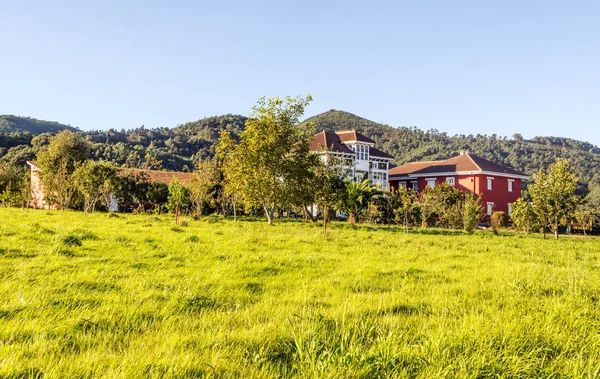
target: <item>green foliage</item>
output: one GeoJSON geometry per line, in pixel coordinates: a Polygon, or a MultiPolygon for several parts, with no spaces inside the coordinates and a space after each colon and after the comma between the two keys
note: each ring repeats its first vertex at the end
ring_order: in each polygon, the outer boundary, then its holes
{"type": "Polygon", "coordinates": [[[246,122],[246,128],[240,135],[239,144],[224,133],[218,149],[223,162],[226,192],[239,194],[246,208],[263,209],[270,225],[273,221],[273,214],[280,208],[305,205],[310,194],[303,189],[310,181],[317,156],[310,153],[306,137],[296,126],[306,107],[312,99],[310,95],[305,98],[261,98],[252,110],[251,116],[246,122]]]}
{"type": "Polygon", "coordinates": [[[57,205],[62,209],[69,207],[76,192],[76,187],[71,179],[71,177],[76,167],[87,159],[88,155],[88,145],[81,135],[72,132],[67,129],[50,138],[49,146],[38,154],[37,163],[41,170],[41,178],[45,191],[46,202],[57,205]]]}
{"type": "Polygon", "coordinates": [[[554,233],[557,240],[559,225],[565,225],[571,217],[582,200],[575,194],[577,187],[577,178],[572,170],[569,162],[565,159],[559,159],[553,164],[552,164],[547,172],[543,169],[533,176],[534,183],[529,186],[529,192],[532,196],[535,212],[543,228],[549,227],[554,233]]]}
{"type": "Polygon", "coordinates": [[[179,217],[182,209],[188,206],[189,200],[189,190],[181,184],[177,178],[174,178],[171,182],[168,187],[168,206],[171,211],[175,213],[176,217],[176,224],[179,225],[179,217]]]}
{"type": "Polygon", "coordinates": [[[587,378],[600,370],[600,345],[596,343],[600,276],[597,261],[600,239],[568,236],[558,241],[547,241],[537,236],[474,234],[428,229],[406,235],[398,228],[360,225],[354,228],[332,221],[327,239],[311,223],[283,222],[271,227],[259,222],[221,220],[217,222],[190,221],[188,226],[173,229],[173,216],[124,215],[118,218],[99,213],[53,212],[0,208],[0,334],[2,363],[0,377],[89,378],[185,378],[189,377],[252,378],[587,378]]]}
{"type": "Polygon", "coordinates": [[[22,117],[10,115],[0,115],[0,133],[21,132],[26,132],[34,135],[48,132],[51,133],[58,133],[64,130],[68,130],[72,132],[79,132],[80,130],[76,128],[55,122],[39,120],[28,117],[22,117]]]}
{"type": "Polygon", "coordinates": [[[85,161],[76,168],[72,176],[73,183],[78,192],[84,197],[84,213],[86,214],[90,211],[94,211],[99,202],[103,201],[107,210],[109,206],[112,194],[115,193],[118,186],[117,179],[117,169],[113,164],[102,161],[85,161]]]}
{"type": "Polygon", "coordinates": [[[461,215],[462,202],[463,192],[454,187],[446,183],[436,184],[434,188],[427,187],[421,192],[419,205],[423,215],[422,220],[423,226],[427,226],[431,224],[436,224],[443,227],[450,228],[459,229],[463,227],[463,221],[461,215]]]}
{"type": "Polygon", "coordinates": [[[538,218],[535,211],[533,204],[529,202],[522,198],[521,198],[512,204],[512,209],[511,218],[515,227],[525,233],[528,234],[535,230],[539,225],[538,218]]]}
{"type": "Polygon", "coordinates": [[[221,174],[218,167],[216,159],[205,159],[204,161],[197,163],[190,189],[190,201],[195,211],[198,216],[202,215],[204,204],[210,201],[210,200],[215,193],[219,184],[221,174]]]}
{"type": "Polygon", "coordinates": [[[495,211],[490,217],[490,222],[493,228],[504,228],[508,226],[508,217],[506,213],[501,211],[495,211]]]}
{"type": "Polygon", "coordinates": [[[16,166],[8,163],[0,161],[0,206],[8,207],[9,206],[25,206],[28,201],[30,194],[30,183],[29,172],[22,166],[16,166]]]}
{"type": "Polygon", "coordinates": [[[361,217],[368,207],[372,199],[380,193],[379,189],[369,183],[368,179],[365,178],[360,181],[346,181],[346,190],[341,203],[341,210],[347,213],[349,222],[353,224],[360,221],[361,217]]]}
{"type": "Polygon", "coordinates": [[[472,233],[477,225],[481,219],[483,215],[483,206],[479,198],[475,194],[468,192],[463,195],[462,216],[463,230],[468,233],[472,233]]]}
{"type": "Polygon", "coordinates": [[[313,203],[317,205],[322,211],[323,215],[324,229],[324,233],[326,234],[329,210],[336,210],[340,208],[343,201],[346,188],[345,177],[346,172],[342,164],[343,162],[332,155],[327,155],[320,159],[315,160],[314,165],[314,173],[312,182],[307,190],[313,197],[313,203]]]}

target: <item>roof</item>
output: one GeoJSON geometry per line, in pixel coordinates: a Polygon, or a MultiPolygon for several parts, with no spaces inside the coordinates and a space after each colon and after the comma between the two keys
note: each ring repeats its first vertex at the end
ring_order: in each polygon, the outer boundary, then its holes
{"type": "Polygon", "coordinates": [[[390,170],[389,176],[420,176],[428,174],[454,173],[457,172],[485,172],[501,174],[510,176],[527,177],[525,174],[515,170],[490,161],[473,154],[463,153],[461,155],[442,161],[420,162],[409,163],[390,170]]]}
{"type": "Polygon", "coordinates": [[[422,161],[420,162],[415,162],[407,163],[403,165],[390,169],[389,174],[391,176],[398,176],[411,174],[424,168],[443,161],[422,161]]]}
{"type": "Polygon", "coordinates": [[[350,142],[355,141],[373,144],[375,144],[375,141],[360,133],[356,132],[356,130],[347,130],[345,131],[339,131],[335,132],[339,137],[342,142],[350,142]]]}
{"type": "Polygon", "coordinates": [[[378,158],[395,159],[394,158],[393,156],[382,151],[374,147],[369,147],[369,156],[370,156],[378,158]]]}
{"type": "Polygon", "coordinates": [[[327,132],[323,131],[313,136],[309,142],[311,152],[312,151],[318,151],[321,146],[325,146],[329,151],[345,153],[350,154],[355,154],[354,151],[342,143],[338,135],[334,132],[327,132]]]}
{"type": "Polygon", "coordinates": [[[174,179],[172,178],[177,178],[182,184],[187,185],[191,184],[192,180],[194,177],[194,173],[177,172],[169,171],[149,170],[129,168],[119,169],[119,176],[126,176],[130,174],[144,174],[149,182],[154,183],[163,183],[168,184],[174,179]]]}

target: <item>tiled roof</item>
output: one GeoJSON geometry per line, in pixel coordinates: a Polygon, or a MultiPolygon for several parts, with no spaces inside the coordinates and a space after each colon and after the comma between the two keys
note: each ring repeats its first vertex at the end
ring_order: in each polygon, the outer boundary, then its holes
{"type": "Polygon", "coordinates": [[[527,176],[515,170],[495,163],[475,155],[466,153],[460,155],[443,161],[419,162],[409,163],[390,170],[389,175],[392,176],[431,174],[459,172],[486,171],[496,173],[519,176],[527,176]]]}
{"type": "Polygon", "coordinates": [[[415,172],[427,167],[443,161],[424,161],[420,162],[415,162],[407,163],[403,165],[390,169],[389,174],[391,176],[398,176],[407,175],[415,172]]]}
{"type": "Polygon", "coordinates": [[[311,151],[319,151],[320,146],[325,146],[329,152],[330,151],[350,154],[354,154],[354,151],[342,143],[338,135],[334,132],[327,132],[323,131],[315,135],[310,139],[309,143],[311,151]]]}
{"type": "Polygon", "coordinates": [[[168,184],[175,178],[179,179],[182,184],[187,185],[191,184],[194,175],[193,173],[177,172],[169,171],[149,170],[129,168],[119,169],[119,175],[124,177],[130,174],[137,174],[142,173],[146,176],[148,181],[152,183],[163,183],[168,184]]]}
{"type": "Polygon", "coordinates": [[[382,151],[374,147],[369,147],[369,156],[372,156],[377,158],[381,158],[394,159],[394,157],[393,156],[382,151]]]}
{"type": "Polygon", "coordinates": [[[345,142],[356,141],[374,144],[376,142],[361,133],[356,132],[356,130],[348,130],[346,131],[340,131],[336,132],[342,142],[345,142]]]}

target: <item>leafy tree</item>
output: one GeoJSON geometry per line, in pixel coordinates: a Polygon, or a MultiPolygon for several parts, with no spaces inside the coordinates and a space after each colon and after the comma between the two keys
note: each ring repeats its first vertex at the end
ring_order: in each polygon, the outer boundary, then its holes
{"type": "Polygon", "coordinates": [[[106,193],[114,192],[116,188],[117,174],[117,169],[113,164],[102,161],[87,161],[77,167],[73,174],[73,182],[76,188],[84,199],[84,215],[90,211],[94,212],[96,206],[104,196],[107,209],[110,204],[110,198],[105,199],[111,195],[106,193]]]}
{"type": "Polygon", "coordinates": [[[587,235],[587,233],[592,231],[595,219],[595,216],[593,212],[587,210],[579,209],[573,215],[574,219],[581,228],[584,234],[587,235]]]}
{"type": "Polygon", "coordinates": [[[483,206],[479,198],[474,194],[470,192],[464,193],[462,208],[462,212],[463,230],[469,233],[473,233],[473,231],[481,219],[483,215],[483,206]]]}
{"type": "Polygon", "coordinates": [[[427,187],[420,193],[420,207],[423,213],[423,226],[428,226],[430,222],[436,222],[441,226],[451,228],[462,228],[464,222],[461,218],[462,192],[456,188],[445,183],[440,183],[433,188],[427,187]]]}
{"type": "Polygon", "coordinates": [[[534,183],[529,186],[529,192],[532,197],[536,213],[541,224],[544,229],[544,237],[547,225],[553,231],[556,239],[558,239],[559,226],[566,224],[568,218],[572,216],[580,202],[580,197],[574,195],[577,188],[577,178],[573,172],[567,159],[559,159],[554,163],[550,167],[547,173],[543,168],[533,177],[534,183]]]}
{"type": "Polygon", "coordinates": [[[341,161],[334,156],[330,154],[325,156],[323,160],[318,160],[314,167],[315,173],[312,188],[307,191],[314,196],[314,203],[322,210],[323,216],[323,234],[327,235],[327,228],[329,209],[338,209],[343,199],[343,195],[346,188],[344,167],[341,161]]]}
{"type": "Polygon", "coordinates": [[[418,205],[418,199],[416,194],[413,190],[401,186],[397,191],[397,195],[399,199],[399,202],[395,209],[395,219],[403,224],[405,233],[407,233],[409,225],[414,225],[418,223],[420,219],[420,209],[418,205]]]}
{"type": "Polygon", "coordinates": [[[41,170],[41,180],[45,190],[46,202],[57,204],[62,210],[70,205],[76,190],[71,177],[77,165],[85,161],[88,155],[88,144],[80,135],[67,130],[65,130],[50,139],[50,143],[47,149],[42,151],[38,155],[37,162],[41,170]]]}
{"type": "Polygon", "coordinates": [[[4,162],[0,162],[0,205],[7,207],[10,206],[19,206],[23,207],[27,204],[30,192],[30,181],[29,177],[23,168],[4,162]]]}
{"type": "Polygon", "coordinates": [[[240,135],[239,143],[230,138],[223,137],[219,149],[223,154],[225,186],[234,186],[227,192],[235,192],[239,193],[246,208],[262,208],[265,212],[268,223],[272,225],[274,212],[279,208],[303,204],[305,200],[304,193],[300,194],[298,188],[310,177],[315,156],[311,154],[305,136],[296,126],[306,107],[312,99],[310,95],[305,98],[280,98],[260,99],[257,105],[253,107],[250,117],[246,122],[246,128],[240,135]]]}
{"type": "Polygon", "coordinates": [[[187,188],[183,186],[177,178],[173,178],[169,185],[168,190],[169,193],[168,198],[169,209],[175,212],[176,220],[176,225],[179,225],[179,220],[181,209],[187,205],[189,200],[187,188]]]}
{"type": "Polygon", "coordinates": [[[538,218],[535,211],[533,204],[527,201],[522,197],[512,204],[512,209],[511,218],[515,227],[521,230],[525,233],[528,234],[533,231],[538,223],[538,218]]]}
{"type": "Polygon", "coordinates": [[[198,163],[190,187],[190,200],[198,216],[201,215],[205,203],[209,202],[216,189],[220,176],[216,159],[206,159],[203,161],[198,163]]]}

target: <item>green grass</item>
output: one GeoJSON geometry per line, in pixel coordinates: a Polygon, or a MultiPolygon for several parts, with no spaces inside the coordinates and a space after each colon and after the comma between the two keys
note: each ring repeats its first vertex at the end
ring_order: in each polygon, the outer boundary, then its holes
{"type": "Polygon", "coordinates": [[[470,236],[443,230],[413,231],[406,236],[401,229],[334,224],[325,239],[316,224],[283,221],[270,228],[265,222],[237,222],[208,218],[176,227],[171,216],[84,214],[71,212],[0,209],[0,378],[41,377],[60,378],[111,377],[367,378],[410,377],[600,377],[600,239],[578,237],[542,240],[540,236],[477,234],[470,236]]]}

